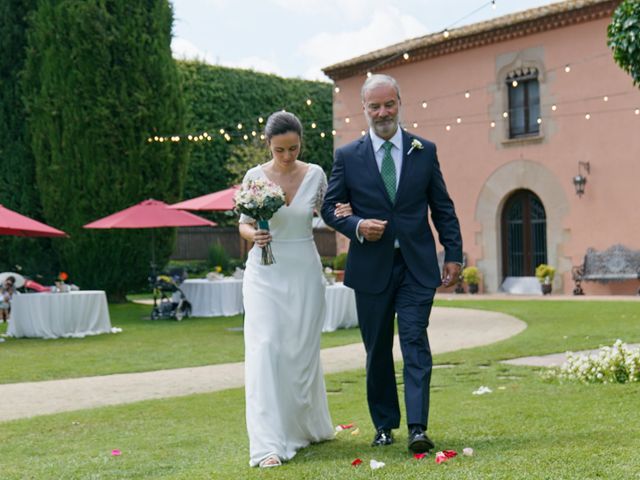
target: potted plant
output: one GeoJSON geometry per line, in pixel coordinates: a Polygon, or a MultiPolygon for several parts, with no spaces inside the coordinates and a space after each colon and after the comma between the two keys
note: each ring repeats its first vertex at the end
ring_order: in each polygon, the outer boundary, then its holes
{"type": "Polygon", "coordinates": [[[480,277],[478,267],[466,267],[462,272],[462,276],[464,281],[468,286],[468,292],[472,294],[478,294],[480,277]]]}
{"type": "Polygon", "coordinates": [[[552,284],[555,274],[555,268],[549,265],[545,264],[541,264],[536,267],[535,274],[537,278],[541,284],[542,291],[544,295],[550,294],[552,290],[552,284]]]}
{"type": "Polygon", "coordinates": [[[333,263],[333,272],[335,275],[336,281],[342,282],[344,279],[344,270],[346,265],[347,257],[347,251],[339,254],[334,258],[333,263]]]}

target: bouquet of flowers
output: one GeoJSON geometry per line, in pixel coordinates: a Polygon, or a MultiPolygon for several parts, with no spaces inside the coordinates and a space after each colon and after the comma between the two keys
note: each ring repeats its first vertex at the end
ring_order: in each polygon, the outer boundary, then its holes
{"type": "MultiPolygon", "coordinates": [[[[285,196],[282,188],[269,180],[257,179],[246,182],[236,193],[234,199],[236,211],[252,217],[257,221],[259,229],[269,231],[269,225],[268,221],[285,202],[285,196]]],[[[262,249],[262,265],[270,265],[275,263],[270,243],[262,249]]]]}

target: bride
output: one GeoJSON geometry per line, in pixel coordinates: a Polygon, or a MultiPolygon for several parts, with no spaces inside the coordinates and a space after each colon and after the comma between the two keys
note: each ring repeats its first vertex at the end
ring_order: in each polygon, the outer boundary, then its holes
{"type": "MultiPolygon", "coordinates": [[[[296,116],[287,112],[277,112],[270,116],[265,127],[265,136],[272,158],[269,162],[250,169],[243,180],[267,179],[279,185],[285,193],[286,204],[277,211],[270,221],[270,231],[257,230],[255,219],[241,214],[239,229],[241,236],[255,245],[249,252],[243,284],[244,310],[246,423],[249,436],[251,466],[274,467],[294,457],[297,450],[310,444],[334,438],[334,431],[329,413],[320,359],[320,338],[325,312],[325,289],[320,258],[313,239],[312,220],[314,208],[319,211],[328,182],[321,167],[298,160],[302,139],[302,125],[296,116]],[[261,249],[270,243],[276,264],[261,265],[261,249]]],[[[336,215],[343,216],[351,213],[349,204],[337,204],[336,215]]]]}

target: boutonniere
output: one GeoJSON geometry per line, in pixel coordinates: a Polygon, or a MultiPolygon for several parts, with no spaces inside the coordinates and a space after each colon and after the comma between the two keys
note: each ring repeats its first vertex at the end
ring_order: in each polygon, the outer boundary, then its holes
{"type": "Polygon", "coordinates": [[[414,138],[411,143],[411,147],[407,153],[407,155],[410,155],[413,151],[415,149],[421,150],[424,148],[422,144],[419,140],[414,138]]]}

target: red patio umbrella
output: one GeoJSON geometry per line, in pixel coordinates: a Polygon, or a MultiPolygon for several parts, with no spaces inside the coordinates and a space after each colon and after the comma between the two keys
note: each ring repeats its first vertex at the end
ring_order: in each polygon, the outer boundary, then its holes
{"type": "MultiPolygon", "coordinates": [[[[155,228],[189,226],[216,226],[216,223],[210,221],[185,211],[172,209],[166,203],[156,200],[150,199],[103,218],[84,225],[84,228],[91,229],[122,229],[155,228]]],[[[152,261],[155,265],[154,235],[152,230],[152,261]]]]}
{"type": "Polygon", "coordinates": [[[170,206],[171,209],[206,211],[224,211],[233,210],[235,206],[234,199],[235,193],[240,189],[240,185],[235,185],[235,186],[219,191],[177,203],[170,206]]]}
{"type": "Polygon", "coordinates": [[[5,235],[39,237],[60,237],[69,236],[64,232],[20,214],[0,205],[0,234],[5,235]]]}

